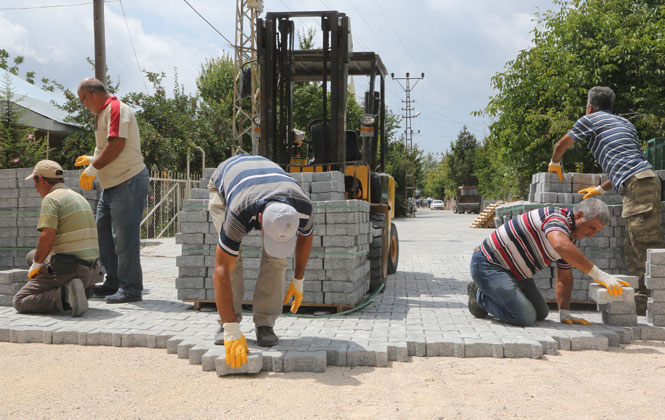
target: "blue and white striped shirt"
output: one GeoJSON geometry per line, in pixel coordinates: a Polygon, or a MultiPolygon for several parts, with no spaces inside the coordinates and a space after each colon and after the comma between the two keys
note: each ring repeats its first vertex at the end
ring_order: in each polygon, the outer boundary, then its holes
{"type": "Polygon", "coordinates": [[[635,174],[652,168],[644,154],[634,125],[625,118],[603,111],[599,111],[580,118],[569,132],[568,135],[576,141],[579,141],[586,137],[590,138],[587,146],[596,160],[608,176],[615,190],[620,193],[621,186],[631,177],[635,174]]]}
{"type": "Polygon", "coordinates": [[[224,201],[226,206],[225,217],[218,242],[219,246],[229,254],[235,256],[239,254],[240,244],[245,234],[253,229],[261,229],[258,216],[270,201],[279,201],[290,205],[295,208],[299,215],[300,220],[298,232],[303,236],[310,236],[313,231],[313,206],[311,201],[297,183],[279,166],[265,157],[242,154],[228,159],[220,164],[211,178],[224,201]]]}

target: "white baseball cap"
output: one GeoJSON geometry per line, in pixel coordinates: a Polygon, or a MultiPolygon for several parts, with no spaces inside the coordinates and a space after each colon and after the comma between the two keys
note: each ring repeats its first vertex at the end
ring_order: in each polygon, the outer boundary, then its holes
{"type": "Polygon", "coordinates": [[[266,253],[275,258],[285,258],[291,255],[295,247],[296,239],[296,235],[299,225],[299,219],[297,211],[290,205],[280,202],[273,202],[268,203],[264,209],[262,217],[262,222],[264,246],[266,253]]]}

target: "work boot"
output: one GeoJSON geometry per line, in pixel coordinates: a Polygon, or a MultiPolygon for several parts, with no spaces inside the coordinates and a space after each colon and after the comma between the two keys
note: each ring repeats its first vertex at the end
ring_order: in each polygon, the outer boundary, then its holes
{"type": "Polygon", "coordinates": [[[88,304],[83,284],[79,278],[74,278],[65,285],[64,302],[67,306],[71,307],[73,317],[78,317],[85,313],[88,308],[88,304]]]}
{"type": "Polygon", "coordinates": [[[94,294],[94,296],[99,297],[104,297],[112,295],[116,293],[118,289],[112,289],[104,285],[100,285],[98,286],[96,285],[91,287],[92,290],[94,294]]]}
{"type": "Polygon", "coordinates": [[[220,322],[219,328],[215,334],[214,337],[214,344],[217,345],[224,345],[224,328],[222,323],[220,322]]]}
{"type": "Polygon", "coordinates": [[[262,347],[271,347],[278,344],[279,340],[278,336],[274,332],[273,328],[269,326],[257,326],[256,329],[257,344],[262,347]]]}
{"type": "Polygon", "coordinates": [[[472,280],[467,286],[468,298],[468,307],[469,311],[474,317],[479,318],[483,318],[487,316],[488,312],[481,307],[477,302],[476,298],[477,296],[478,288],[477,284],[472,280]]]}
{"type": "Polygon", "coordinates": [[[638,316],[646,316],[647,304],[650,295],[648,290],[638,290],[635,294],[636,311],[638,316]]]}
{"type": "Polygon", "coordinates": [[[121,291],[116,292],[116,293],[106,297],[106,303],[111,304],[125,303],[136,302],[142,301],[142,296],[130,295],[121,291]]]}

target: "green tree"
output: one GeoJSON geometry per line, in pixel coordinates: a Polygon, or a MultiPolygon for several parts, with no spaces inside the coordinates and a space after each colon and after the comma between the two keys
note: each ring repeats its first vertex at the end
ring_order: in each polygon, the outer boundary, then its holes
{"type": "MultiPolygon", "coordinates": [[[[521,51],[515,59],[507,63],[507,70],[492,77],[492,86],[498,92],[481,113],[494,119],[480,157],[486,165],[478,173],[482,190],[487,191],[490,184],[497,195],[524,195],[533,173],[546,170],[554,144],[569,130],[577,119],[584,114],[588,89],[596,85],[610,86],[618,94],[614,112],[630,119],[635,125],[643,141],[661,134],[665,121],[665,86],[662,82],[665,72],[662,66],[662,58],[665,54],[665,7],[660,0],[574,0],[570,2],[556,1],[559,11],[549,11],[537,16],[537,25],[533,33],[533,47],[521,51]]],[[[567,152],[563,162],[565,170],[595,172],[600,170],[584,144],[576,144],[567,152]]]]}
{"type": "Polygon", "coordinates": [[[462,185],[477,185],[478,181],[475,175],[475,166],[476,152],[479,146],[476,137],[468,131],[465,125],[458,135],[457,139],[451,143],[451,151],[447,154],[446,163],[448,174],[447,178],[453,183],[455,188],[462,185]]]}
{"type": "Polygon", "coordinates": [[[36,130],[27,126],[23,123],[23,119],[25,112],[20,106],[16,104],[17,100],[14,93],[9,75],[5,74],[0,93],[0,169],[13,168],[32,167],[40,160],[45,158],[47,153],[47,145],[44,138],[38,138],[35,134],[36,130]]]}

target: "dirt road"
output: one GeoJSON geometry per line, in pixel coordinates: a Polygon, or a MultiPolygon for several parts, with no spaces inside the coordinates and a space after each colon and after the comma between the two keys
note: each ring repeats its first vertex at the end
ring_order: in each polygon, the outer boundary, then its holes
{"type": "Polygon", "coordinates": [[[497,359],[415,358],[409,363],[394,363],[388,368],[328,368],[325,373],[280,374],[264,373],[247,377],[218,377],[161,350],[138,348],[88,347],[80,346],[0,343],[0,419],[251,419],[557,419],[662,419],[665,411],[665,342],[641,342],[605,352],[563,352],[558,356],[546,356],[543,360],[521,359],[497,359]]]}

